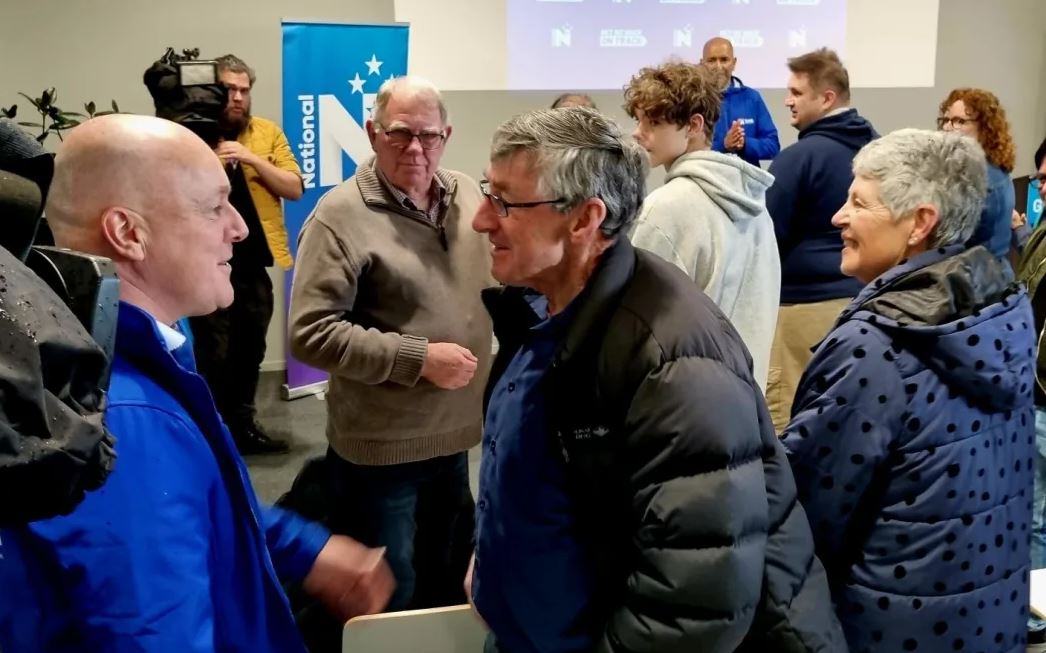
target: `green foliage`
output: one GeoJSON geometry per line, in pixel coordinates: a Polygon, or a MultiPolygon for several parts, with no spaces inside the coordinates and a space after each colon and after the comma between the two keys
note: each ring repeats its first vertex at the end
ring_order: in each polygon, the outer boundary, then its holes
{"type": "MultiPolygon", "coordinates": [[[[56,89],[53,87],[42,91],[39,97],[34,98],[24,93],[18,93],[24,98],[29,101],[39,115],[39,119],[35,121],[19,121],[18,124],[37,133],[35,137],[38,142],[44,143],[51,134],[55,134],[62,141],[62,132],[77,126],[86,119],[120,112],[117,103],[113,100],[111,104],[112,110],[97,111],[95,103],[91,101],[84,104],[85,113],[66,111],[62,109],[56,104],[58,96],[56,89]]],[[[9,108],[0,108],[4,117],[14,119],[17,114],[18,105],[13,105],[9,108]]]]}

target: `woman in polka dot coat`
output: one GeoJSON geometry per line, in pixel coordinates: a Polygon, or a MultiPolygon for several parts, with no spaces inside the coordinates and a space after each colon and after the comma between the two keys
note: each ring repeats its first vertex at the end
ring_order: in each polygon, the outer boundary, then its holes
{"type": "Polygon", "coordinates": [[[1034,326],[1028,298],[983,246],[964,251],[963,245],[976,225],[986,187],[984,155],[974,140],[939,132],[902,129],[866,146],[854,160],[855,177],[847,202],[833,219],[844,240],[841,270],[867,284],[819,346],[798,388],[791,421],[783,435],[803,503],[814,531],[818,555],[828,571],[835,606],[852,652],[952,651],[1024,653],[1028,595],[1030,502],[1032,498],[1034,326]]]}

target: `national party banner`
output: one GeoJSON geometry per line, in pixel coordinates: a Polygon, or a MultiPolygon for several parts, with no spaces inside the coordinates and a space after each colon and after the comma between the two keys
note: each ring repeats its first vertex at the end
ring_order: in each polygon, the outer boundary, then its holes
{"type": "MultiPolygon", "coordinates": [[[[382,82],[407,73],[408,25],[356,25],[283,21],[283,128],[303,172],[304,194],[300,201],[284,203],[284,211],[292,254],[297,255],[297,240],[300,230],[321,196],[331,188],[354,174],[357,165],[373,154],[364,126],[382,82]]],[[[285,399],[323,389],[327,375],[292,358],[288,347],[285,399]]],[[[293,269],[286,279],[286,308],[289,308],[293,269]]]]}

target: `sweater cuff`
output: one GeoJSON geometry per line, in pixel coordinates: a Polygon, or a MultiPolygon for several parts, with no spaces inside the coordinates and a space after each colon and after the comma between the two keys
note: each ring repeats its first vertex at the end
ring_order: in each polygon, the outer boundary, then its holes
{"type": "Polygon", "coordinates": [[[428,338],[409,335],[401,335],[400,348],[397,352],[389,379],[392,382],[409,387],[413,387],[419,379],[427,354],[428,338]]]}

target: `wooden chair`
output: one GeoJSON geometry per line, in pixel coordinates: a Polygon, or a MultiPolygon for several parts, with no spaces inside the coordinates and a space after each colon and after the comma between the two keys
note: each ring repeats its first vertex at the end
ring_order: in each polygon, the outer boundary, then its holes
{"type": "Polygon", "coordinates": [[[349,653],[482,653],[488,630],[469,605],[448,607],[378,614],[354,618],[346,624],[343,633],[343,653],[349,653]]]}

